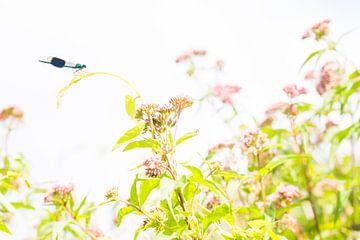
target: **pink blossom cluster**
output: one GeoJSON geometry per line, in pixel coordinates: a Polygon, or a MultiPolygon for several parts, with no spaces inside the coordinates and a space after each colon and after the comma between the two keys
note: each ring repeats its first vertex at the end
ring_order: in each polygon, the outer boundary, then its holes
{"type": "Polygon", "coordinates": [[[341,81],[341,68],[339,64],[335,61],[328,61],[321,67],[320,72],[320,80],[316,87],[317,92],[321,95],[338,85],[341,81]]]}
{"type": "Polygon", "coordinates": [[[313,37],[318,41],[323,38],[323,37],[328,35],[329,31],[329,26],[330,20],[328,19],[324,19],[324,20],[315,24],[303,34],[302,39],[313,37]]]}
{"type": "Polygon", "coordinates": [[[324,195],[323,194],[323,192],[326,191],[333,191],[338,190],[339,186],[339,185],[338,181],[334,180],[335,179],[331,179],[325,178],[327,179],[323,179],[316,184],[313,190],[314,194],[318,196],[324,195]]]}
{"type": "Polygon", "coordinates": [[[266,134],[265,134],[259,131],[261,130],[255,129],[257,130],[251,130],[245,131],[240,140],[240,148],[244,154],[248,154],[252,153],[252,154],[256,155],[259,151],[260,150],[269,145],[270,142],[266,134]]]}
{"type": "Polygon", "coordinates": [[[24,115],[24,114],[21,109],[15,106],[11,106],[4,109],[0,112],[0,121],[7,121],[5,120],[11,119],[22,120],[24,115]]]}
{"type": "Polygon", "coordinates": [[[283,102],[280,102],[276,103],[272,105],[266,110],[266,114],[273,114],[277,112],[284,111],[286,109],[287,105],[288,104],[283,102]]]}
{"type": "Polygon", "coordinates": [[[93,227],[88,227],[87,226],[86,231],[91,234],[95,237],[97,238],[104,237],[105,235],[103,231],[99,228],[95,226],[91,226],[93,227]]]}
{"type": "Polygon", "coordinates": [[[56,185],[49,190],[48,191],[44,199],[44,200],[45,203],[49,203],[54,202],[54,199],[63,199],[69,195],[74,189],[74,186],[71,184],[67,184],[69,185],[56,185]]]}
{"type": "Polygon", "coordinates": [[[281,223],[282,223],[284,227],[290,230],[295,233],[299,231],[299,225],[296,219],[291,215],[287,213],[283,215],[281,219],[281,223]]]}
{"type": "Polygon", "coordinates": [[[145,167],[145,174],[149,177],[157,177],[161,175],[165,172],[166,168],[166,163],[162,160],[160,156],[156,155],[154,155],[149,158],[149,159],[144,160],[143,166],[145,167]]]}
{"type": "Polygon", "coordinates": [[[281,184],[281,185],[277,187],[277,191],[275,193],[271,194],[267,197],[267,201],[273,203],[277,208],[284,207],[285,207],[293,203],[294,200],[301,197],[302,195],[298,187],[288,184],[281,184]]]}
{"type": "Polygon", "coordinates": [[[198,50],[189,50],[183,53],[176,58],[176,63],[179,63],[187,60],[194,56],[205,56],[207,54],[206,50],[201,50],[202,49],[198,50]]]}
{"type": "Polygon", "coordinates": [[[222,102],[226,104],[233,105],[234,103],[233,99],[233,95],[240,92],[241,88],[240,86],[236,85],[226,85],[216,84],[213,88],[213,92],[214,96],[218,97],[222,102]]]}
{"type": "Polygon", "coordinates": [[[290,98],[294,98],[307,93],[307,90],[303,87],[298,87],[297,85],[293,84],[288,84],[290,85],[286,85],[283,89],[283,90],[290,98]]]}

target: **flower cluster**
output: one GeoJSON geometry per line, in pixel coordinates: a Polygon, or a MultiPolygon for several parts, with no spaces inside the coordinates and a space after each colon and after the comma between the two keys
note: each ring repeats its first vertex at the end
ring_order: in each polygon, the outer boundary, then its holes
{"type": "Polygon", "coordinates": [[[287,213],[283,215],[281,219],[281,223],[282,223],[284,227],[290,230],[295,233],[297,233],[299,230],[299,225],[296,219],[291,215],[287,213]]]}
{"type": "Polygon", "coordinates": [[[10,120],[16,120],[21,121],[23,118],[24,114],[21,109],[15,106],[11,106],[4,109],[0,112],[0,121],[5,122],[3,121],[10,120]]]}
{"type": "Polygon", "coordinates": [[[328,35],[329,31],[329,26],[330,20],[328,19],[324,19],[323,21],[319,22],[314,25],[303,34],[302,39],[311,38],[309,37],[314,37],[316,41],[318,41],[322,39],[324,37],[328,35]]]}
{"type": "Polygon", "coordinates": [[[340,65],[335,61],[328,61],[321,67],[320,72],[320,80],[316,87],[317,92],[321,95],[328,91],[336,86],[341,83],[341,70],[342,72],[340,65]]]}
{"type": "Polygon", "coordinates": [[[190,50],[183,53],[179,56],[176,59],[176,63],[184,62],[185,61],[190,59],[194,56],[205,56],[207,54],[206,50],[201,50],[202,49],[198,50],[190,50]]]}
{"type": "Polygon", "coordinates": [[[224,143],[220,143],[212,147],[208,150],[208,155],[213,155],[225,149],[230,149],[230,150],[234,148],[235,144],[234,142],[222,142],[224,143]]]}
{"type": "Polygon", "coordinates": [[[286,85],[283,89],[283,91],[289,96],[287,97],[293,98],[297,97],[303,94],[306,94],[307,92],[307,90],[303,87],[298,87],[297,85],[293,84],[288,84],[290,85],[286,85]]]}
{"type": "Polygon", "coordinates": [[[116,188],[112,188],[108,190],[105,194],[105,198],[110,201],[113,200],[117,200],[119,196],[118,189],[116,188]]]}
{"type": "Polygon", "coordinates": [[[206,191],[205,194],[205,199],[204,204],[206,207],[206,208],[210,210],[217,205],[220,205],[221,204],[221,200],[213,193],[215,192],[210,191],[206,191]]]}
{"type": "Polygon", "coordinates": [[[55,203],[58,201],[62,202],[66,202],[71,193],[74,189],[74,186],[71,184],[67,184],[69,185],[57,185],[53,187],[49,190],[48,191],[44,199],[44,202],[47,203],[55,203]]]}
{"type": "Polygon", "coordinates": [[[176,96],[178,97],[171,98],[169,102],[173,108],[174,107],[177,111],[182,111],[182,110],[191,106],[192,106],[193,102],[189,97],[185,96],[176,96]]]}
{"type": "Polygon", "coordinates": [[[335,179],[330,179],[326,178],[319,181],[315,186],[313,190],[314,194],[318,196],[322,196],[325,190],[326,191],[334,191],[338,190],[339,186],[339,185],[338,181],[334,180],[335,179]]]}
{"type": "Polygon", "coordinates": [[[279,102],[277,103],[276,103],[272,105],[266,110],[266,114],[273,114],[277,112],[281,112],[285,110],[288,104],[283,102],[279,102]]]}
{"type": "Polygon", "coordinates": [[[277,191],[267,196],[267,201],[274,204],[276,208],[285,207],[293,203],[295,199],[299,199],[302,195],[298,187],[288,184],[281,184],[281,185],[277,187],[277,191]]]}
{"type": "Polygon", "coordinates": [[[240,92],[241,88],[240,86],[236,85],[224,85],[216,84],[213,88],[212,90],[215,97],[219,98],[222,102],[226,104],[232,105],[234,104],[233,99],[233,95],[240,92]]]}
{"type": "Polygon", "coordinates": [[[240,147],[243,153],[246,154],[251,154],[251,153],[255,155],[263,148],[268,146],[270,142],[266,134],[265,134],[259,131],[261,130],[255,129],[257,130],[249,130],[245,132],[242,136],[240,140],[240,147]]]}
{"type": "Polygon", "coordinates": [[[143,164],[145,171],[146,176],[151,177],[158,177],[162,175],[165,172],[166,168],[166,162],[162,160],[160,156],[156,155],[154,155],[150,157],[151,158],[145,160],[143,164]]]}
{"type": "Polygon", "coordinates": [[[179,113],[186,108],[190,107],[194,103],[191,99],[185,96],[179,96],[170,99],[169,103],[162,106],[155,104],[142,104],[140,108],[138,109],[135,117],[137,120],[141,120],[145,122],[145,132],[150,131],[157,136],[165,132],[169,128],[174,127],[177,122],[179,113]]]}

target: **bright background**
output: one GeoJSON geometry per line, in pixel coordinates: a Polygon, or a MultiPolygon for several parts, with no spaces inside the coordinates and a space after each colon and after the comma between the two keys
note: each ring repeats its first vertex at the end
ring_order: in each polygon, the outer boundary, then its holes
{"type": "MultiPolygon", "coordinates": [[[[104,192],[110,187],[119,186],[121,196],[126,198],[133,174],[128,170],[141,162],[149,152],[132,153],[110,152],[117,138],[132,124],[124,113],[124,95],[130,92],[124,85],[110,78],[100,76],[85,80],[69,91],[60,109],[56,108],[56,92],[72,79],[72,71],[68,69],[59,69],[37,62],[51,55],[88,65],[88,71],[106,71],[120,74],[129,79],[142,94],[144,99],[153,102],[164,102],[172,96],[183,93],[199,98],[197,79],[190,79],[186,76],[184,67],[176,64],[174,59],[185,50],[199,48],[208,50],[210,59],[223,58],[226,64],[225,72],[221,79],[242,85],[241,103],[245,110],[242,114],[250,114],[261,117],[261,112],[273,102],[284,98],[281,88],[286,84],[297,82],[301,84],[302,75],[298,73],[299,67],[309,53],[317,48],[312,40],[302,41],[301,37],[304,31],[314,23],[326,18],[332,19],[331,30],[335,37],[360,25],[360,1],[312,0],[293,1],[285,0],[268,1],[232,0],[116,0],[112,1],[68,0],[59,1],[39,0],[28,1],[10,0],[0,0],[0,63],[1,69],[0,92],[0,108],[15,104],[25,111],[25,125],[13,135],[11,149],[25,154],[30,164],[33,182],[38,183],[52,181],[75,184],[79,197],[90,192],[91,200],[102,201],[104,192]]],[[[201,136],[179,149],[183,158],[190,160],[213,144],[229,136],[229,132],[220,126],[221,121],[210,111],[190,112],[184,116],[180,131],[184,132],[200,128],[201,136]]],[[[359,30],[343,39],[343,49],[356,64],[360,61],[359,30]]],[[[130,239],[135,225],[129,220],[111,234],[116,239],[130,239]]],[[[106,230],[111,218],[100,215],[100,226],[106,230]]],[[[21,239],[26,232],[18,228],[13,239],[21,239]]]]}

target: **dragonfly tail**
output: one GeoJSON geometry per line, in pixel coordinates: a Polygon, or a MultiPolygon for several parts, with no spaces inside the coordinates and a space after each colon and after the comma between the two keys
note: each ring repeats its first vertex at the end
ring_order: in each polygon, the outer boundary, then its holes
{"type": "Polygon", "coordinates": [[[46,61],[40,60],[38,61],[40,62],[49,64],[51,63],[46,61]]]}

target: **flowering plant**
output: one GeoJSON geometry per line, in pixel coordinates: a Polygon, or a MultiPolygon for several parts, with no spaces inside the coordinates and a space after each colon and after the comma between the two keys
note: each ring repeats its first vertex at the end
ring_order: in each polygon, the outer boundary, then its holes
{"type": "MultiPolygon", "coordinates": [[[[113,150],[129,151],[139,149],[148,149],[148,155],[137,168],[128,198],[121,199],[116,188],[106,192],[104,201],[99,204],[92,203],[85,197],[78,203],[75,198],[73,185],[56,185],[47,192],[44,197],[46,212],[37,226],[37,239],[111,239],[92,222],[93,213],[102,205],[113,204],[116,216],[115,223],[119,227],[129,214],[143,218],[134,235],[134,239],[175,239],[188,240],[224,239],[228,240],[253,239],[356,239],[360,237],[359,198],[359,169],[356,151],[360,134],[359,104],[360,70],[346,66],[347,58],[337,49],[338,43],[330,39],[330,20],[325,20],[308,29],[302,39],[312,38],[325,47],[308,55],[301,69],[309,67],[311,62],[316,60],[315,68],[305,74],[303,83],[286,85],[283,90],[288,100],[271,105],[266,111],[264,120],[235,128],[233,139],[222,140],[205,151],[198,164],[180,159],[177,154],[179,145],[184,144],[200,132],[195,130],[180,135],[179,126],[185,111],[204,100],[216,100],[216,106],[232,109],[233,116],[225,120],[225,124],[242,121],[238,114],[241,110],[234,98],[242,93],[241,87],[235,84],[209,84],[209,91],[198,101],[186,96],[173,97],[165,104],[147,103],[127,80],[117,75],[99,72],[78,74],[69,85],[60,91],[59,101],[72,85],[85,78],[98,74],[106,74],[121,80],[134,90],[135,96],[129,95],[125,96],[125,109],[133,124],[116,142],[113,150]],[[303,96],[313,94],[313,98],[320,98],[322,103],[318,105],[303,101],[303,96]]],[[[0,190],[4,196],[17,178],[24,176],[23,169],[19,171],[12,169],[5,153],[0,190]]],[[[187,75],[193,78],[199,71],[195,60],[199,57],[205,57],[207,52],[203,50],[191,50],[179,56],[175,62],[188,65],[187,75]]],[[[21,111],[14,107],[3,110],[0,115],[0,121],[5,123],[5,129],[11,129],[15,120],[21,120],[23,116],[21,111]]],[[[0,231],[11,232],[5,225],[5,216],[16,204],[7,202],[0,197],[2,205],[0,231]]],[[[215,64],[216,71],[223,71],[225,62],[218,60],[215,64]]]]}

